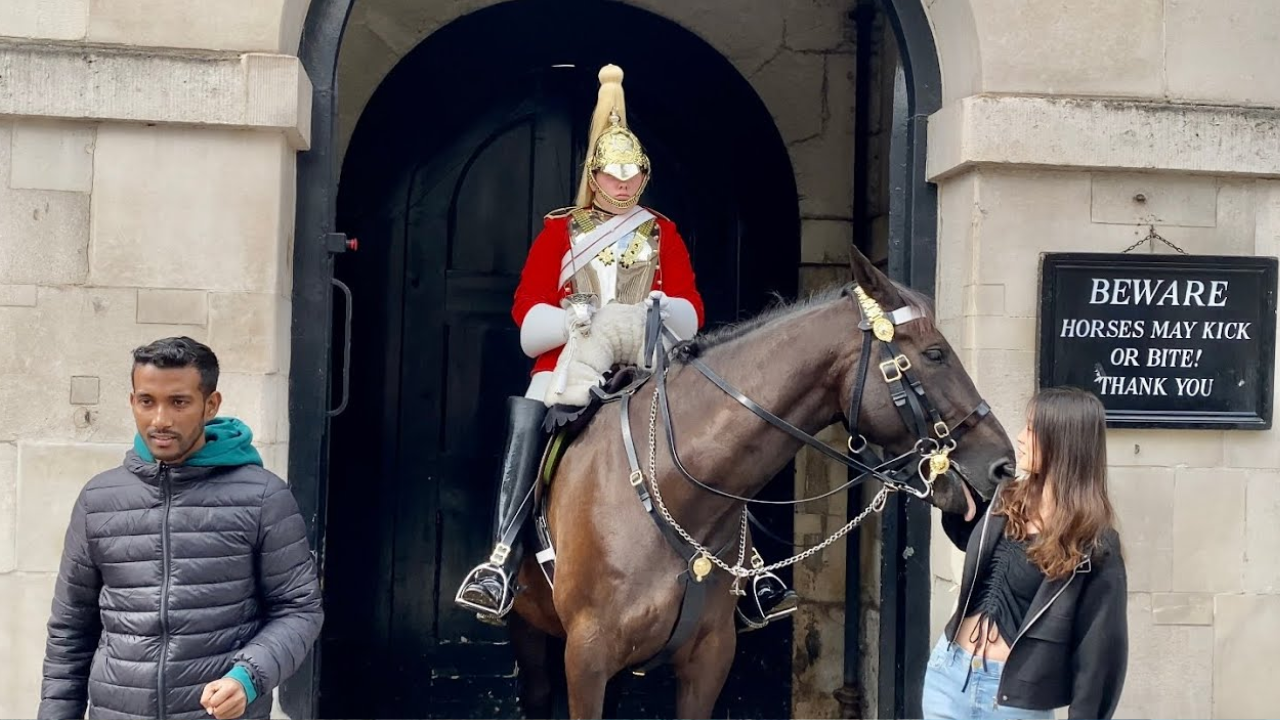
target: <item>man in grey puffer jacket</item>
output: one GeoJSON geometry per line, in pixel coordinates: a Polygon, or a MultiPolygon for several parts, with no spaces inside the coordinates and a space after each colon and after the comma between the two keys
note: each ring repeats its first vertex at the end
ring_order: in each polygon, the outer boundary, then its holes
{"type": "Polygon", "coordinates": [[[218,360],[209,348],[186,337],[160,340],[134,351],[132,406],[139,433],[122,466],[94,477],[79,494],[68,525],[49,626],[39,719],[66,720],[89,718],[269,718],[272,689],[297,669],[317,637],[323,620],[317,573],[297,504],[283,481],[263,468],[248,428],[238,420],[219,417],[218,360]]]}

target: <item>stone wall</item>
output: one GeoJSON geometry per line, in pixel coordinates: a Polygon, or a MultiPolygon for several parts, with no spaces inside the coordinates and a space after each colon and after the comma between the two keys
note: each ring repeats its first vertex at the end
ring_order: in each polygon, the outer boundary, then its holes
{"type": "MultiPolygon", "coordinates": [[[[1280,506],[1280,432],[1111,430],[1109,434],[1110,489],[1118,514],[1129,569],[1131,657],[1121,716],[1196,717],[1262,717],[1272,712],[1280,692],[1262,678],[1268,633],[1280,623],[1280,562],[1273,550],[1278,540],[1275,519],[1280,506]]],[[[1277,254],[1280,244],[1280,183],[1274,180],[1219,174],[1187,174],[1165,170],[1140,174],[1086,167],[1052,170],[983,165],[945,177],[941,184],[939,311],[945,331],[964,352],[966,365],[1011,434],[1020,429],[1024,404],[1034,389],[1039,253],[1050,251],[1120,252],[1154,227],[1159,234],[1192,254],[1277,254]]],[[[1150,111],[1168,115],[1170,124],[1230,128],[1232,112],[1188,107],[1151,109],[1115,101],[1092,132],[1125,134],[1123,116],[1150,111]]],[[[937,633],[959,596],[960,557],[936,527],[933,554],[936,575],[933,626],[937,633]]],[[[1195,163],[1199,142],[1163,155],[1155,150],[1144,156],[1163,169],[1195,163]]],[[[1074,163],[1044,145],[1038,165],[1074,163]]],[[[1141,246],[1136,252],[1174,252],[1160,243],[1141,246]]],[[[941,147],[948,127],[934,126],[941,147]]],[[[1157,128],[1150,142],[1168,142],[1157,128]]],[[[987,130],[997,135],[1014,130],[995,126],[987,130]]],[[[1056,119],[1072,121],[1069,110],[1056,119]]]]}
{"type": "Polygon", "coordinates": [[[79,490],[92,475],[119,463],[135,432],[128,405],[130,349],[160,337],[182,334],[210,343],[222,359],[224,410],[249,422],[269,468],[283,475],[287,461],[287,396],[295,154],[309,143],[310,86],[296,58],[272,53],[295,48],[305,2],[258,0],[223,3],[218,22],[209,22],[206,2],[133,3],[80,0],[12,0],[0,4],[0,342],[0,599],[0,667],[0,717],[34,717],[38,699],[47,617],[67,519],[79,490]],[[155,44],[167,49],[124,47],[155,44]]]}
{"type": "MultiPolygon", "coordinates": [[[[935,0],[926,3],[942,56],[946,107],[930,120],[929,175],[940,184],[938,298],[940,322],[1011,434],[1017,432],[1034,385],[1039,253],[1049,251],[1121,251],[1154,229],[1189,253],[1277,255],[1280,245],[1280,144],[1276,142],[1280,81],[1266,69],[1280,22],[1280,6],[1233,0],[1156,0],[1029,5],[1002,0],[935,0]]],[[[1120,717],[1265,717],[1273,713],[1280,691],[1264,678],[1270,634],[1280,622],[1280,561],[1275,553],[1280,432],[1112,430],[1109,434],[1110,483],[1129,566],[1131,657],[1120,717]]],[[[935,526],[932,556],[935,574],[932,628],[938,633],[957,600],[961,558],[935,526]]],[[[1173,252],[1159,243],[1134,252],[1173,252]]]]}

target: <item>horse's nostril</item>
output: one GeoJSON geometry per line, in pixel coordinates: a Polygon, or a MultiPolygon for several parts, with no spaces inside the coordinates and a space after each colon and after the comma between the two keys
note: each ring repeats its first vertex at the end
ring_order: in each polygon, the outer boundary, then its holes
{"type": "Polygon", "coordinates": [[[1005,457],[998,460],[992,463],[989,469],[989,476],[993,481],[998,482],[1014,478],[1016,474],[1016,466],[1009,458],[1005,457]]]}

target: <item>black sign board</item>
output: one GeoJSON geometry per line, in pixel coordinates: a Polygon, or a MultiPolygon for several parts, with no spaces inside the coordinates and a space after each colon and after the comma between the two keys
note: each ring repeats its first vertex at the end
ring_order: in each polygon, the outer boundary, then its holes
{"type": "Polygon", "coordinates": [[[1039,327],[1039,387],[1071,385],[1096,393],[1106,407],[1109,427],[1269,429],[1272,419],[1277,292],[1277,258],[1263,257],[1085,253],[1049,253],[1042,255],[1039,327]]]}

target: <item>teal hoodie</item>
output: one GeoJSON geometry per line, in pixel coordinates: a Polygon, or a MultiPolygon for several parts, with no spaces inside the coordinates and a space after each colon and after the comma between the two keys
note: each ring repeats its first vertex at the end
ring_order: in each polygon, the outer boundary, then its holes
{"type": "MultiPolygon", "coordinates": [[[[228,417],[217,417],[205,424],[205,445],[193,455],[185,461],[185,465],[203,467],[235,467],[247,465],[263,466],[262,458],[252,444],[253,435],[249,427],[239,419],[228,417]]],[[[141,434],[136,434],[134,444],[134,450],[145,462],[156,462],[141,434]]]]}

